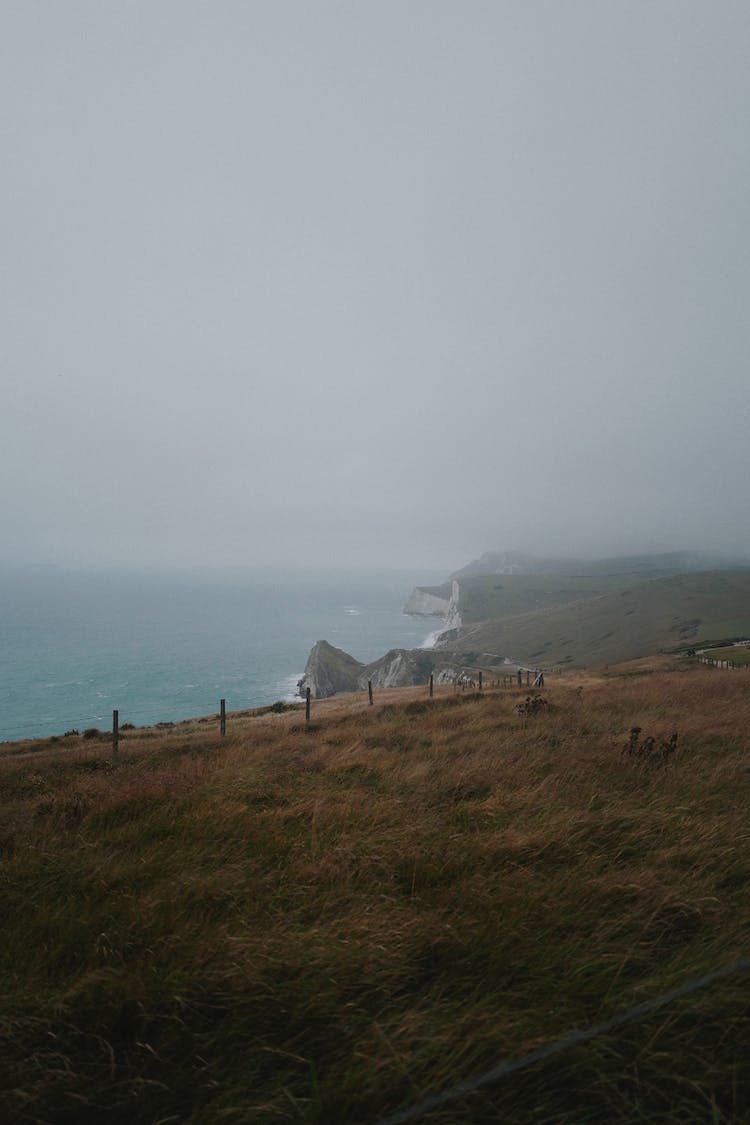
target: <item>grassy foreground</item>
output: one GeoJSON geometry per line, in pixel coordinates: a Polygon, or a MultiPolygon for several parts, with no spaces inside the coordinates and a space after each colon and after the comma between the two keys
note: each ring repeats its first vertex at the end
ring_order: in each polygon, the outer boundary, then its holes
{"type": "MultiPolygon", "coordinates": [[[[309,729],[299,712],[231,718],[226,739],[204,723],[128,733],[114,762],[107,744],[74,739],[2,747],[0,761],[0,1120],[11,1122],[373,1122],[475,1074],[750,953],[750,673],[682,665],[662,659],[548,680],[545,707],[519,714],[527,692],[511,689],[469,695],[444,688],[430,701],[422,688],[381,693],[371,709],[361,694],[316,704],[309,729]],[[622,751],[635,724],[659,746],[678,731],[678,748],[667,763],[622,751]]],[[[574,1047],[422,1119],[431,1122],[736,1122],[750,1120],[750,974],[737,974],[583,1046],[574,1047]]]]}

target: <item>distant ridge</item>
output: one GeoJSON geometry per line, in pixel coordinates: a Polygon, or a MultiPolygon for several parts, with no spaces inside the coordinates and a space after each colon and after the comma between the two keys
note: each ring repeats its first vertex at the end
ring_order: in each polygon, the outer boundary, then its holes
{"type": "Polygon", "coordinates": [[[538,557],[522,552],[493,552],[486,553],[455,573],[451,580],[439,587],[416,587],[403,609],[407,613],[432,613],[448,615],[448,601],[451,609],[451,624],[471,624],[556,607],[615,592],[650,580],[695,572],[737,570],[750,567],[750,560],[732,560],[706,552],[687,551],[657,554],[644,554],[596,559],[567,559],[538,557]]]}
{"type": "Polygon", "coordinates": [[[565,605],[471,625],[453,631],[441,646],[459,654],[475,653],[480,663],[484,654],[500,654],[527,663],[538,665],[593,666],[723,640],[750,636],[750,569],[698,572],[655,579],[619,591],[565,605]]]}
{"type": "Polygon", "coordinates": [[[488,551],[450,575],[451,579],[463,579],[484,575],[509,574],[549,574],[587,576],[603,575],[640,576],[644,578],[687,572],[738,568],[750,565],[750,559],[708,551],[691,550],[652,554],[647,553],[599,558],[539,557],[523,551],[488,551]]]}

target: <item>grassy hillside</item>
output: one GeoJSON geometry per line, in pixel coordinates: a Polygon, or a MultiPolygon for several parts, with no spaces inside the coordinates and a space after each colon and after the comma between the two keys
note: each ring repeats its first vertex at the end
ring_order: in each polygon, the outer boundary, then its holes
{"type": "Polygon", "coordinates": [[[467,578],[460,582],[459,607],[464,624],[477,623],[557,607],[620,590],[632,586],[636,580],[631,573],[617,573],[608,574],[578,574],[574,575],[544,574],[487,575],[467,578]]]}
{"type": "MultiPolygon", "coordinates": [[[[671,665],[664,660],[548,679],[545,707],[525,709],[525,693],[507,690],[471,695],[444,688],[430,701],[422,688],[379,693],[373,708],[360,693],[316,704],[309,728],[298,711],[231,717],[224,740],[205,722],[127,733],[115,762],[106,744],[75,739],[3,747],[0,753],[0,975],[0,1119],[21,1122],[149,1121],[371,1123],[429,1094],[674,987],[750,951],[750,861],[747,807],[750,800],[750,672],[671,665]],[[667,763],[622,752],[634,724],[661,743],[678,731],[678,750],[667,763]]],[[[431,1122],[742,1122],[750,1116],[748,978],[739,974],[677,1001],[648,1017],[572,1048],[422,1119],[431,1122]]]]}
{"type": "Polygon", "coordinates": [[[656,579],[709,570],[729,570],[728,562],[693,553],[677,552],[672,554],[648,555],[591,560],[572,560],[538,559],[531,556],[510,556],[522,560],[523,570],[515,574],[499,574],[486,571],[493,562],[506,557],[490,553],[457,573],[460,589],[459,606],[464,625],[557,607],[579,600],[608,594],[656,579]]]}
{"type": "Polygon", "coordinates": [[[750,636],[750,570],[705,572],[662,578],[604,596],[560,607],[465,627],[449,644],[458,651],[478,653],[480,662],[486,654],[496,654],[537,665],[594,665],[707,642],[750,636]]]}
{"type": "Polygon", "coordinates": [[[730,661],[737,665],[750,665],[750,644],[734,645],[722,647],[713,647],[707,650],[706,655],[717,661],[730,661]]]}

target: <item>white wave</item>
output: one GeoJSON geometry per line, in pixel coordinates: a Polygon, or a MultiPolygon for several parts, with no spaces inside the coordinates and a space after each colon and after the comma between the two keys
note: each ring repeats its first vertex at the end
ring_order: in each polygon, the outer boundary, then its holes
{"type": "Polygon", "coordinates": [[[431,649],[435,647],[441,636],[446,630],[446,626],[443,627],[430,633],[425,639],[419,647],[421,649],[431,649]]]}
{"type": "Polygon", "coordinates": [[[298,684],[304,673],[296,673],[298,674],[286,677],[278,682],[278,689],[280,693],[280,699],[284,702],[299,702],[298,688],[298,684]]]}

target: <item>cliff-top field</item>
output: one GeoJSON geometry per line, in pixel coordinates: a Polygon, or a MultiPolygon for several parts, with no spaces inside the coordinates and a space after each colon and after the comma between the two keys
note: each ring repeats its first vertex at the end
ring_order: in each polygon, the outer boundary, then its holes
{"type": "MultiPolygon", "coordinates": [[[[377,694],[372,708],[361,693],[315,704],[309,727],[301,710],[230,717],[225,739],[212,721],[125,733],[116,760],[106,740],[75,738],[0,747],[0,1119],[9,1122],[268,1122],[375,1123],[494,1067],[750,955],[750,670],[716,670],[664,657],[589,673],[548,678],[541,704],[516,687],[472,693],[442,687],[431,701],[422,687],[377,694]]],[[[420,1119],[428,1122],[737,1122],[750,1120],[750,973],[740,970],[612,1030],[451,1101],[420,1119]]]]}

